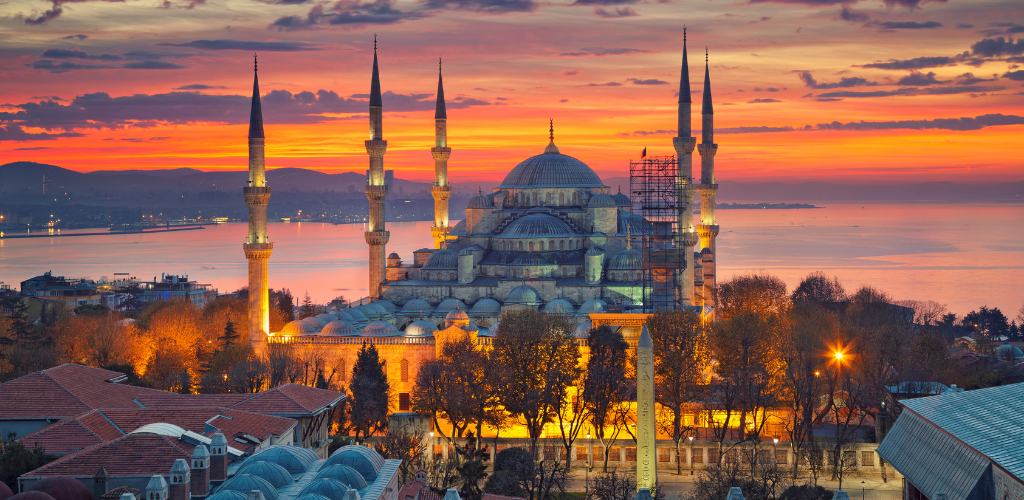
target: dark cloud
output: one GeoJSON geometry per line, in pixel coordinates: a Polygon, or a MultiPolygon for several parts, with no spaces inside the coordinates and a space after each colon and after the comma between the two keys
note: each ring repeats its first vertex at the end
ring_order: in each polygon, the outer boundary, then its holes
{"type": "Polygon", "coordinates": [[[357,0],[340,0],[325,12],[324,5],[320,4],[313,6],[305,18],[298,16],[288,16],[277,19],[271,26],[280,30],[290,31],[308,29],[321,24],[338,25],[383,25],[394,24],[404,20],[418,19],[430,16],[427,12],[416,10],[406,12],[393,8],[394,0],[375,0],[371,2],[361,2],[357,0]]]}
{"type": "Polygon", "coordinates": [[[987,114],[972,118],[968,117],[926,120],[878,121],[866,121],[843,123],[837,121],[829,124],[818,124],[817,129],[822,130],[849,130],[858,131],[904,129],[920,130],[933,129],[960,131],[978,130],[984,128],[993,126],[1014,125],[1024,124],[1024,117],[1014,115],[992,114],[987,114]]]}
{"type": "MultiPolygon", "coordinates": [[[[79,137],[84,135],[80,133],[70,132],[55,133],[57,134],[47,133],[29,133],[24,131],[21,126],[15,125],[0,125],[0,141],[13,141],[18,142],[27,141],[50,140],[54,140],[61,137],[79,137]]],[[[19,148],[19,150],[26,150],[45,149],[47,148],[19,148]]]]}
{"type": "Polygon", "coordinates": [[[993,38],[984,39],[976,43],[971,46],[971,52],[975,55],[984,57],[1013,56],[1024,54],[1024,39],[1019,39],[1015,41],[1011,36],[1008,40],[1001,37],[993,38]]]}
{"type": "Polygon", "coordinates": [[[877,86],[878,82],[869,81],[860,77],[843,77],[839,82],[827,83],[818,83],[809,72],[799,72],[800,77],[809,88],[817,89],[850,88],[860,86],[877,86]]]}
{"type": "MultiPolygon", "coordinates": [[[[75,3],[88,1],[90,0],[51,0],[52,4],[52,8],[35,17],[30,16],[25,18],[25,23],[29,25],[43,25],[63,14],[63,10],[62,5],[66,3],[75,3]]],[[[99,1],[114,2],[123,2],[126,0],[101,0],[99,1]]],[[[75,37],[87,37],[84,35],[71,35],[75,37]]]]}
{"type": "Polygon", "coordinates": [[[122,56],[111,54],[90,55],[86,52],[79,49],[48,48],[42,53],[42,57],[53,59],[67,59],[71,58],[95,60],[99,60],[112,61],[121,60],[122,56]]]}
{"type": "Polygon", "coordinates": [[[940,81],[935,78],[935,72],[930,72],[925,74],[915,71],[897,81],[897,85],[912,86],[929,86],[944,83],[948,83],[948,81],[940,81]]]}
{"type": "Polygon", "coordinates": [[[197,90],[220,89],[225,89],[228,87],[222,86],[213,86],[202,84],[192,84],[183,86],[179,87],[176,87],[175,90],[197,90]]]}
{"type": "Polygon", "coordinates": [[[305,42],[275,42],[253,41],[222,39],[215,40],[196,40],[184,43],[162,43],[158,45],[196,48],[208,50],[241,50],[255,52],[281,52],[312,51],[321,50],[317,45],[305,42]]]}
{"type": "Polygon", "coordinates": [[[477,12],[501,13],[508,12],[531,12],[537,9],[539,4],[532,0],[428,0],[423,3],[426,8],[477,12]]]}
{"type": "Polygon", "coordinates": [[[88,38],[88,35],[80,34],[76,34],[78,35],[70,35],[62,37],[60,38],[66,40],[71,40],[75,39],[80,40],[84,40],[88,38]]]}
{"type": "Polygon", "coordinates": [[[959,29],[967,29],[974,28],[975,26],[971,24],[967,23],[956,23],[956,28],[959,29]]]}
{"type": "MultiPolygon", "coordinates": [[[[755,87],[752,91],[759,92],[763,92],[761,91],[770,92],[778,92],[781,90],[786,90],[785,88],[781,89],[772,87],[766,88],[755,87]]],[[[691,93],[692,93],[697,91],[691,91],[691,93]]]]}
{"type": "Polygon", "coordinates": [[[888,30],[903,29],[930,29],[942,27],[942,23],[935,21],[917,22],[913,21],[897,22],[892,21],[884,22],[875,21],[865,24],[865,27],[876,27],[888,30]]]}
{"type": "Polygon", "coordinates": [[[783,101],[775,99],[769,98],[758,98],[746,102],[751,103],[776,103],[783,102],[783,101]]]}
{"type": "Polygon", "coordinates": [[[622,132],[617,135],[624,136],[646,136],[669,135],[676,134],[678,130],[672,129],[667,130],[641,131],[626,132],[622,132]]]}
{"type": "Polygon", "coordinates": [[[979,77],[975,77],[973,73],[968,72],[960,75],[955,78],[956,83],[960,85],[973,85],[979,83],[985,82],[996,81],[996,78],[988,79],[981,78],[979,77]]]}
{"type": "Polygon", "coordinates": [[[627,6],[622,8],[616,8],[611,11],[608,11],[603,8],[599,8],[595,9],[595,15],[604,18],[612,18],[631,17],[640,15],[632,8],[627,6]]]}
{"type": "Polygon", "coordinates": [[[818,97],[835,98],[859,98],[901,96],[934,95],[974,94],[999,90],[1003,90],[1006,87],[994,86],[985,86],[955,85],[953,86],[944,86],[921,88],[905,87],[889,91],[872,91],[868,92],[846,91],[828,92],[818,95],[818,97]]]}
{"type": "Polygon", "coordinates": [[[129,62],[124,65],[123,68],[130,69],[183,69],[185,66],[163,61],[157,61],[147,60],[145,61],[129,62]]]}
{"type": "Polygon", "coordinates": [[[621,55],[629,55],[633,54],[646,53],[650,52],[650,50],[629,48],[615,48],[593,47],[586,47],[573,52],[569,52],[561,53],[560,56],[567,57],[580,57],[593,56],[597,57],[621,55]]]}
{"type": "Polygon", "coordinates": [[[826,6],[850,3],[855,3],[857,0],[750,0],[750,3],[777,3],[798,4],[816,6],[826,6]]]}
{"type": "Polygon", "coordinates": [[[839,98],[827,98],[821,97],[814,100],[821,102],[833,102],[840,101],[843,99],[839,98]]]}
{"type": "Polygon", "coordinates": [[[592,83],[582,86],[593,87],[602,87],[621,86],[622,84],[618,82],[609,82],[605,83],[592,83]]]}
{"type": "Polygon", "coordinates": [[[1017,81],[1024,81],[1024,70],[1019,70],[1017,71],[1008,72],[1001,76],[1010,80],[1017,81]]]}
{"type": "Polygon", "coordinates": [[[670,83],[659,79],[642,79],[630,78],[626,80],[631,81],[637,85],[662,85],[670,83]]]}
{"type": "Polygon", "coordinates": [[[886,7],[890,8],[900,6],[912,10],[919,8],[921,4],[931,2],[929,1],[944,3],[948,0],[883,0],[886,7]]]}
{"type": "Polygon", "coordinates": [[[582,6],[606,6],[628,4],[635,4],[639,0],[577,0],[571,5],[582,6]]]}
{"type": "Polygon", "coordinates": [[[800,129],[789,126],[776,127],[768,126],[749,126],[745,127],[717,128],[715,130],[715,134],[733,134],[756,133],[785,132],[795,131],[800,129]]]}
{"type": "Polygon", "coordinates": [[[862,65],[859,67],[866,68],[871,68],[891,70],[908,70],[929,68],[947,66],[956,64],[955,58],[949,57],[938,56],[936,57],[920,57],[904,60],[891,59],[886,62],[879,62],[862,65]]]}
{"type": "Polygon", "coordinates": [[[66,61],[56,62],[52,60],[37,60],[32,63],[31,67],[34,69],[42,69],[47,70],[52,73],[63,73],[74,70],[89,69],[100,69],[113,68],[114,66],[95,65],[89,64],[83,64],[66,61]]]}
{"type": "Polygon", "coordinates": [[[840,13],[840,18],[845,21],[854,22],[867,22],[871,20],[869,15],[865,13],[861,13],[855,12],[847,6],[842,6],[840,13]]]}

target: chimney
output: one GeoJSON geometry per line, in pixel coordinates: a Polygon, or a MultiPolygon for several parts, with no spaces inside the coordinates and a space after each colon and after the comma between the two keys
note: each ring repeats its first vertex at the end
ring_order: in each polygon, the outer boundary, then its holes
{"type": "Polygon", "coordinates": [[[200,444],[195,448],[191,458],[191,467],[193,478],[191,485],[191,496],[204,497],[210,494],[210,455],[206,445],[200,444]]]}
{"type": "Polygon", "coordinates": [[[185,459],[176,459],[171,469],[170,473],[169,500],[189,500],[191,494],[190,479],[190,469],[188,463],[185,459]]]}
{"type": "Polygon", "coordinates": [[[94,476],[93,496],[94,500],[99,500],[102,495],[107,492],[107,482],[109,475],[103,467],[99,467],[94,476]]]}
{"type": "Polygon", "coordinates": [[[223,432],[218,432],[212,436],[211,440],[209,476],[211,481],[222,481],[226,479],[227,465],[227,442],[223,432]]]}
{"type": "Polygon", "coordinates": [[[120,498],[119,500],[138,500],[134,494],[130,493],[123,493],[120,498]]]}
{"type": "Polygon", "coordinates": [[[265,500],[264,496],[260,490],[251,490],[248,495],[246,500],[265,500]]]}
{"type": "Polygon", "coordinates": [[[162,475],[153,475],[149,481],[143,493],[143,500],[167,500],[168,494],[168,484],[162,475]]]}

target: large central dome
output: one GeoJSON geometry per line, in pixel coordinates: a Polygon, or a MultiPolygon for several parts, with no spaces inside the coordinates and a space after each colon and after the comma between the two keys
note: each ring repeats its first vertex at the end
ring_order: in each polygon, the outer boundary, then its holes
{"type": "Polygon", "coordinates": [[[591,168],[581,161],[573,157],[555,152],[546,152],[526,159],[509,172],[499,188],[546,188],[563,187],[596,188],[604,186],[601,179],[591,168]]]}

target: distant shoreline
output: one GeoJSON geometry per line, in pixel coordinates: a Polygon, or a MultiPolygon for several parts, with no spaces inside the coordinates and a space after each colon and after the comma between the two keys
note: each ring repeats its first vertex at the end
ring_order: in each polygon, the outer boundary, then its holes
{"type": "Polygon", "coordinates": [[[716,209],[819,209],[826,208],[804,203],[721,203],[716,205],[716,209]]]}
{"type": "Polygon", "coordinates": [[[129,231],[116,231],[94,232],[72,233],[62,233],[58,232],[42,234],[31,234],[21,233],[0,235],[0,239],[31,238],[65,237],[80,236],[106,235],[127,234],[142,234],[171,232],[191,230],[206,229],[202,226],[191,226],[187,227],[171,228],[149,230],[129,231]]]}

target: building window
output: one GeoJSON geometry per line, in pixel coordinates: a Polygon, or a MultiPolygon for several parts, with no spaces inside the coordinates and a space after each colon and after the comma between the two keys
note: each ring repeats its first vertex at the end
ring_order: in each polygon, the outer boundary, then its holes
{"type": "Polygon", "coordinates": [[[404,382],[409,380],[409,363],[407,359],[402,359],[400,367],[400,380],[404,382]]]}
{"type": "Polygon", "coordinates": [[[530,241],[532,242],[529,242],[529,251],[534,251],[534,242],[530,241]]]}
{"type": "Polygon", "coordinates": [[[576,461],[582,462],[586,462],[588,457],[588,452],[587,447],[583,446],[577,446],[576,449],[577,453],[576,454],[576,461]]]}
{"type": "Polygon", "coordinates": [[[549,243],[549,250],[555,250],[556,247],[555,242],[554,240],[550,240],[549,243]]]}
{"type": "Polygon", "coordinates": [[[403,411],[403,412],[411,410],[411,399],[409,393],[399,393],[399,411],[403,411]]]}
{"type": "Polygon", "coordinates": [[[523,249],[523,243],[524,242],[520,241],[518,243],[518,250],[522,251],[523,249]]]}
{"type": "Polygon", "coordinates": [[[625,447],[626,461],[629,462],[636,462],[637,455],[637,451],[636,447],[625,447]]]}
{"type": "Polygon", "coordinates": [[[612,446],[614,447],[609,447],[609,461],[613,462],[617,462],[621,461],[620,447],[616,447],[612,446]]]}
{"type": "Polygon", "coordinates": [[[540,251],[544,251],[545,249],[545,243],[543,240],[539,242],[539,249],[540,251]]]}
{"type": "Polygon", "coordinates": [[[861,467],[874,467],[875,465],[874,456],[874,452],[869,451],[861,452],[861,467]]]}
{"type": "Polygon", "coordinates": [[[671,456],[669,448],[661,447],[657,448],[658,456],[658,462],[666,463],[670,462],[670,456],[671,456]]]}

